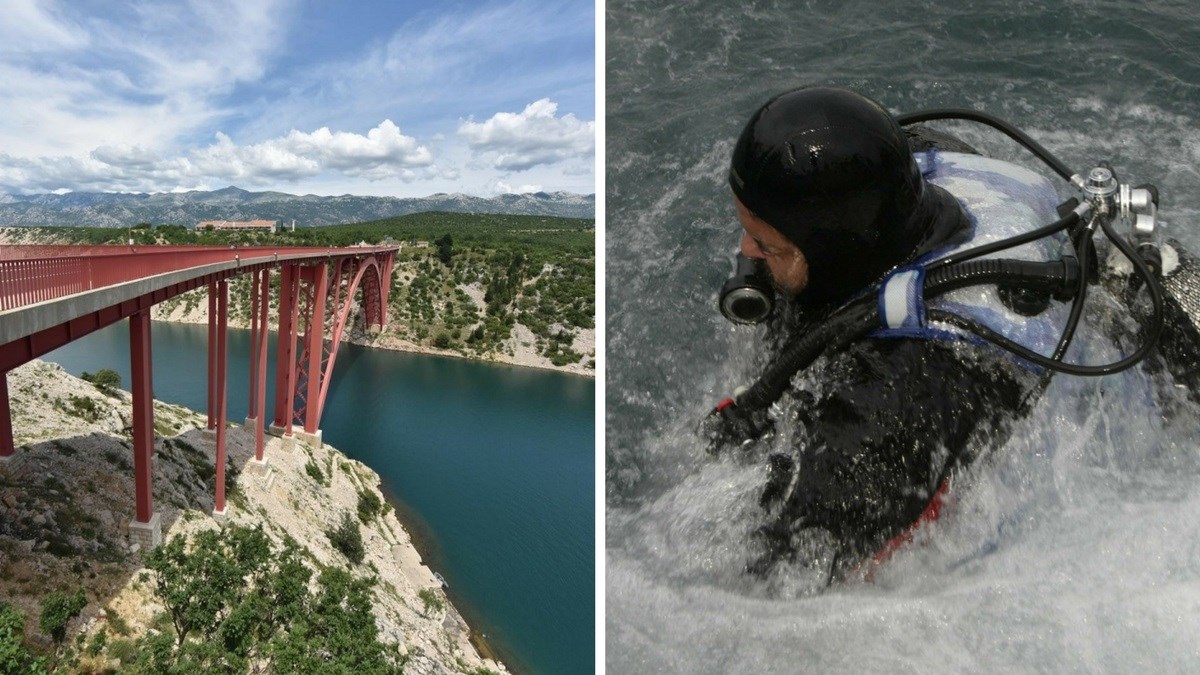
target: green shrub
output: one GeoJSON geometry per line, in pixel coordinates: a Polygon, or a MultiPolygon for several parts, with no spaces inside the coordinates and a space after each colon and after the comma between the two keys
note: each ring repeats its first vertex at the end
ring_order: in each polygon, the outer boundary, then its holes
{"type": "Polygon", "coordinates": [[[131,664],[137,657],[139,652],[137,642],[130,639],[114,639],[108,646],[106,652],[109,658],[116,659],[122,664],[131,664]]]}
{"type": "Polygon", "coordinates": [[[310,459],[305,466],[305,470],[308,475],[320,483],[324,484],[324,474],[321,469],[320,466],[310,459]]]}
{"type": "Polygon", "coordinates": [[[86,596],[81,586],[76,593],[72,595],[57,591],[49,594],[43,599],[40,620],[40,627],[43,633],[53,638],[55,642],[61,644],[64,640],[67,626],[70,620],[78,615],[87,604],[86,596]]]}
{"type": "Polygon", "coordinates": [[[378,496],[371,490],[363,490],[359,495],[357,509],[359,518],[365,525],[372,520],[381,512],[382,507],[382,503],[378,496]]]}
{"type": "Polygon", "coordinates": [[[102,650],[103,652],[107,639],[107,631],[102,627],[93,637],[86,649],[86,654],[90,656],[97,656],[102,650]]]}
{"type": "Polygon", "coordinates": [[[443,609],[444,605],[441,599],[433,588],[423,588],[417,594],[422,601],[424,606],[424,611],[427,615],[431,608],[432,609],[439,612],[443,609]]]}
{"type": "Polygon", "coordinates": [[[341,552],[354,564],[361,563],[365,555],[365,549],[358,523],[353,519],[349,513],[344,513],[339,525],[325,532],[334,548],[341,552]]]}
{"type": "Polygon", "coordinates": [[[90,398],[77,396],[73,394],[69,395],[70,408],[69,413],[86,421],[93,422],[99,419],[100,411],[95,402],[90,398]]]}
{"type": "Polygon", "coordinates": [[[130,634],[130,628],[128,624],[115,608],[110,607],[105,609],[107,617],[107,623],[115,633],[122,636],[126,636],[130,634]]]}
{"type": "Polygon", "coordinates": [[[46,672],[44,659],[35,657],[26,651],[22,643],[22,639],[24,635],[24,613],[6,603],[0,602],[0,673],[20,673],[41,674],[46,672]]]}
{"type": "Polygon", "coordinates": [[[90,382],[100,390],[106,393],[121,386],[121,377],[115,370],[109,369],[102,369],[91,375],[86,371],[81,375],[81,379],[90,382]]]}

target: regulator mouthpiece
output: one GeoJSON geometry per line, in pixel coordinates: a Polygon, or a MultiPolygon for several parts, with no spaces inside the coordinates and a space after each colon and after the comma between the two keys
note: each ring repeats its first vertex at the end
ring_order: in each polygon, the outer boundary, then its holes
{"type": "Polygon", "coordinates": [[[754,324],[765,320],[774,309],[774,290],[769,280],[769,274],[762,259],[750,258],[740,253],[736,257],[736,268],[734,276],[724,283],[719,296],[719,304],[722,314],[730,321],[741,324],[754,324]]]}

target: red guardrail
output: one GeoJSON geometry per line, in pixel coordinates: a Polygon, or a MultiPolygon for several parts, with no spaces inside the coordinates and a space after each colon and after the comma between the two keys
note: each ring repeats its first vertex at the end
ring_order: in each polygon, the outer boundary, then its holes
{"type": "Polygon", "coordinates": [[[158,275],[208,265],[277,255],[280,260],[321,256],[338,257],[368,254],[390,250],[395,247],[328,248],[294,247],[132,246],[11,245],[0,247],[0,312],[65,296],[158,275]]]}

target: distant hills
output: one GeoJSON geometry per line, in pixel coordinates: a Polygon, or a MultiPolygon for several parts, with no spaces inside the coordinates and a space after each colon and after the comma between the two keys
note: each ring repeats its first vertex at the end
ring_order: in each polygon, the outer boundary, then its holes
{"type": "Polygon", "coordinates": [[[61,194],[13,195],[0,194],[0,225],[125,227],[139,223],[193,225],[202,220],[278,220],[288,225],[294,218],[297,227],[360,222],[430,211],[594,218],[596,196],[562,192],[546,193],[506,194],[491,198],[441,193],[421,198],[401,198],[345,195],[339,196],[295,195],[279,192],[250,192],[234,186],[214,191],[194,191],[179,193],[98,193],[76,192],[61,194]]]}

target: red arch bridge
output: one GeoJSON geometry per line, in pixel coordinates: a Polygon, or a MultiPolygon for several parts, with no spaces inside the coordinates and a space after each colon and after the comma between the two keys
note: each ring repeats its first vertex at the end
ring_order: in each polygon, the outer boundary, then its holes
{"type": "Polygon", "coordinates": [[[251,368],[247,426],[253,426],[256,438],[255,466],[264,467],[264,433],[319,442],[319,424],[339,345],[354,306],[360,305],[367,326],[385,326],[392,267],[398,247],[310,248],[155,246],[0,246],[0,460],[14,453],[7,381],[8,371],[89,333],[125,319],[129,320],[136,513],[130,535],[151,547],[162,539],[153,505],[151,459],[154,447],[150,319],[151,306],[196,288],[208,288],[208,426],[215,438],[216,491],[213,512],[225,514],[226,334],[230,277],[251,275],[251,368]],[[278,273],[278,328],[276,350],[275,407],[267,428],[265,404],[271,274],[278,273]]]}

